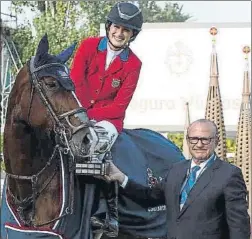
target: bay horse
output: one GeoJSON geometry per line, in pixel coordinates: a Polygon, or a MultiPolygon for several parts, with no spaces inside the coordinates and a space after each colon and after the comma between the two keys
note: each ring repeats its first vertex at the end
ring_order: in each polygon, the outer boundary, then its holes
{"type": "MultiPolygon", "coordinates": [[[[90,124],[85,111],[80,105],[74,93],[74,86],[69,76],[69,70],[65,64],[72,54],[76,45],[74,44],[56,56],[48,54],[49,44],[46,34],[39,43],[35,57],[32,57],[24,67],[19,72],[17,76],[11,92],[9,96],[4,133],[4,160],[7,178],[5,184],[6,199],[8,199],[8,208],[12,211],[13,215],[18,223],[24,230],[28,227],[35,228],[51,229],[55,223],[69,214],[73,214],[75,189],[74,182],[74,158],[78,153],[84,137],[88,133],[90,124]],[[68,198],[62,198],[60,193],[62,182],[67,179],[62,177],[62,170],[68,170],[63,176],[68,174],[69,189],[68,198]],[[61,167],[64,159],[67,158],[68,167],[61,167]],[[61,208],[64,203],[66,208],[61,208]]],[[[2,232],[4,227],[2,220],[1,225],[2,232]]],[[[3,206],[2,213],[6,213],[3,206]]]]}
{"type": "MultiPolygon", "coordinates": [[[[74,93],[74,86],[69,76],[69,71],[65,64],[72,54],[75,46],[73,45],[56,56],[49,54],[49,44],[46,34],[40,41],[36,53],[19,72],[16,79],[9,97],[4,134],[4,159],[7,175],[4,186],[1,209],[1,239],[34,239],[38,238],[57,239],[93,239],[92,227],[90,219],[92,215],[100,215],[104,213],[104,204],[97,194],[103,184],[99,184],[98,178],[75,176],[75,163],[83,160],[83,156],[88,157],[90,152],[87,137],[95,137],[92,124],[74,93]]],[[[145,129],[130,130],[124,129],[111,149],[111,153],[114,163],[128,175],[135,178],[137,182],[152,187],[165,176],[167,168],[173,163],[184,159],[180,150],[170,141],[158,133],[145,129]]],[[[143,238],[160,238],[166,235],[166,215],[164,206],[146,209],[122,194],[118,194],[118,206],[120,230],[117,238],[132,239],[139,236],[143,238]]]]}

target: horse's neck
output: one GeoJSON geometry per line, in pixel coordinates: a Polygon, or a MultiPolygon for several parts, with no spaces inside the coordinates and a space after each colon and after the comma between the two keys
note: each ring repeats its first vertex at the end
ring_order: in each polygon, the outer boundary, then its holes
{"type": "MultiPolygon", "coordinates": [[[[50,136],[50,133],[39,129],[29,129],[21,124],[19,125],[13,125],[10,129],[6,128],[5,143],[5,155],[7,155],[6,159],[6,171],[16,175],[35,175],[43,169],[51,156],[54,148],[53,145],[54,143],[50,136]]],[[[59,171],[54,174],[55,170],[56,164],[54,160],[53,166],[46,169],[38,178],[38,183],[37,188],[43,189],[35,204],[36,212],[35,216],[37,223],[43,223],[53,219],[58,211],[59,203],[55,205],[54,199],[56,190],[58,194],[59,182],[59,171]],[[46,186],[47,182],[50,184],[46,186]],[[55,177],[52,177],[53,173],[55,177]]],[[[18,198],[22,200],[32,195],[33,191],[31,182],[24,180],[16,180],[10,179],[10,190],[15,193],[18,198]]]]}
{"type": "Polygon", "coordinates": [[[28,129],[26,125],[18,124],[12,126],[10,130],[6,129],[5,142],[5,146],[7,157],[7,172],[9,169],[9,172],[18,175],[34,175],[43,168],[51,155],[53,151],[53,143],[48,132],[38,129],[28,129]]]}
{"type": "MultiPolygon", "coordinates": [[[[13,123],[12,125],[6,125],[4,134],[5,138],[4,147],[4,153],[6,168],[7,173],[10,173],[16,175],[31,175],[32,171],[32,158],[30,157],[31,153],[30,142],[31,144],[31,135],[25,132],[26,130],[26,125],[13,123]]],[[[23,180],[15,180],[10,177],[10,189],[17,194],[18,198],[22,199],[26,197],[31,191],[31,187],[30,182],[23,180]]]]}

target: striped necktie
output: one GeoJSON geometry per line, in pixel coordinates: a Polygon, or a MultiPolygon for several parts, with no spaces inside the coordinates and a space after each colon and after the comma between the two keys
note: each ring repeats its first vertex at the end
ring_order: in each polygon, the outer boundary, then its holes
{"type": "Polygon", "coordinates": [[[191,170],[191,171],[184,187],[183,188],[182,192],[181,193],[180,205],[183,206],[187,199],[189,193],[194,185],[196,181],[196,174],[199,169],[200,171],[200,166],[194,166],[191,170]]]}

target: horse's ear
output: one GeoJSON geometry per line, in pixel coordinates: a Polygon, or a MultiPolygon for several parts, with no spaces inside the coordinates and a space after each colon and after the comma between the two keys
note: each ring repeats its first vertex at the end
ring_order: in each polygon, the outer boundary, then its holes
{"type": "Polygon", "coordinates": [[[75,48],[77,44],[76,41],[75,43],[71,45],[71,46],[64,50],[56,56],[62,63],[66,63],[69,59],[73,53],[75,48]]]}
{"type": "Polygon", "coordinates": [[[36,56],[37,60],[43,55],[46,53],[48,53],[49,49],[49,44],[47,34],[45,34],[40,41],[37,48],[36,54],[35,58],[36,56]]]}

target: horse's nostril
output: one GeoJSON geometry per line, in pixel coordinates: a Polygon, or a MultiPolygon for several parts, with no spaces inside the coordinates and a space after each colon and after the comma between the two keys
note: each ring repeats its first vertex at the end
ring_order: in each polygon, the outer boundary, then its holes
{"type": "Polygon", "coordinates": [[[83,137],[82,144],[86,145],[90,143],[90,136],[91,135],[87,134],[83,137]]]}

